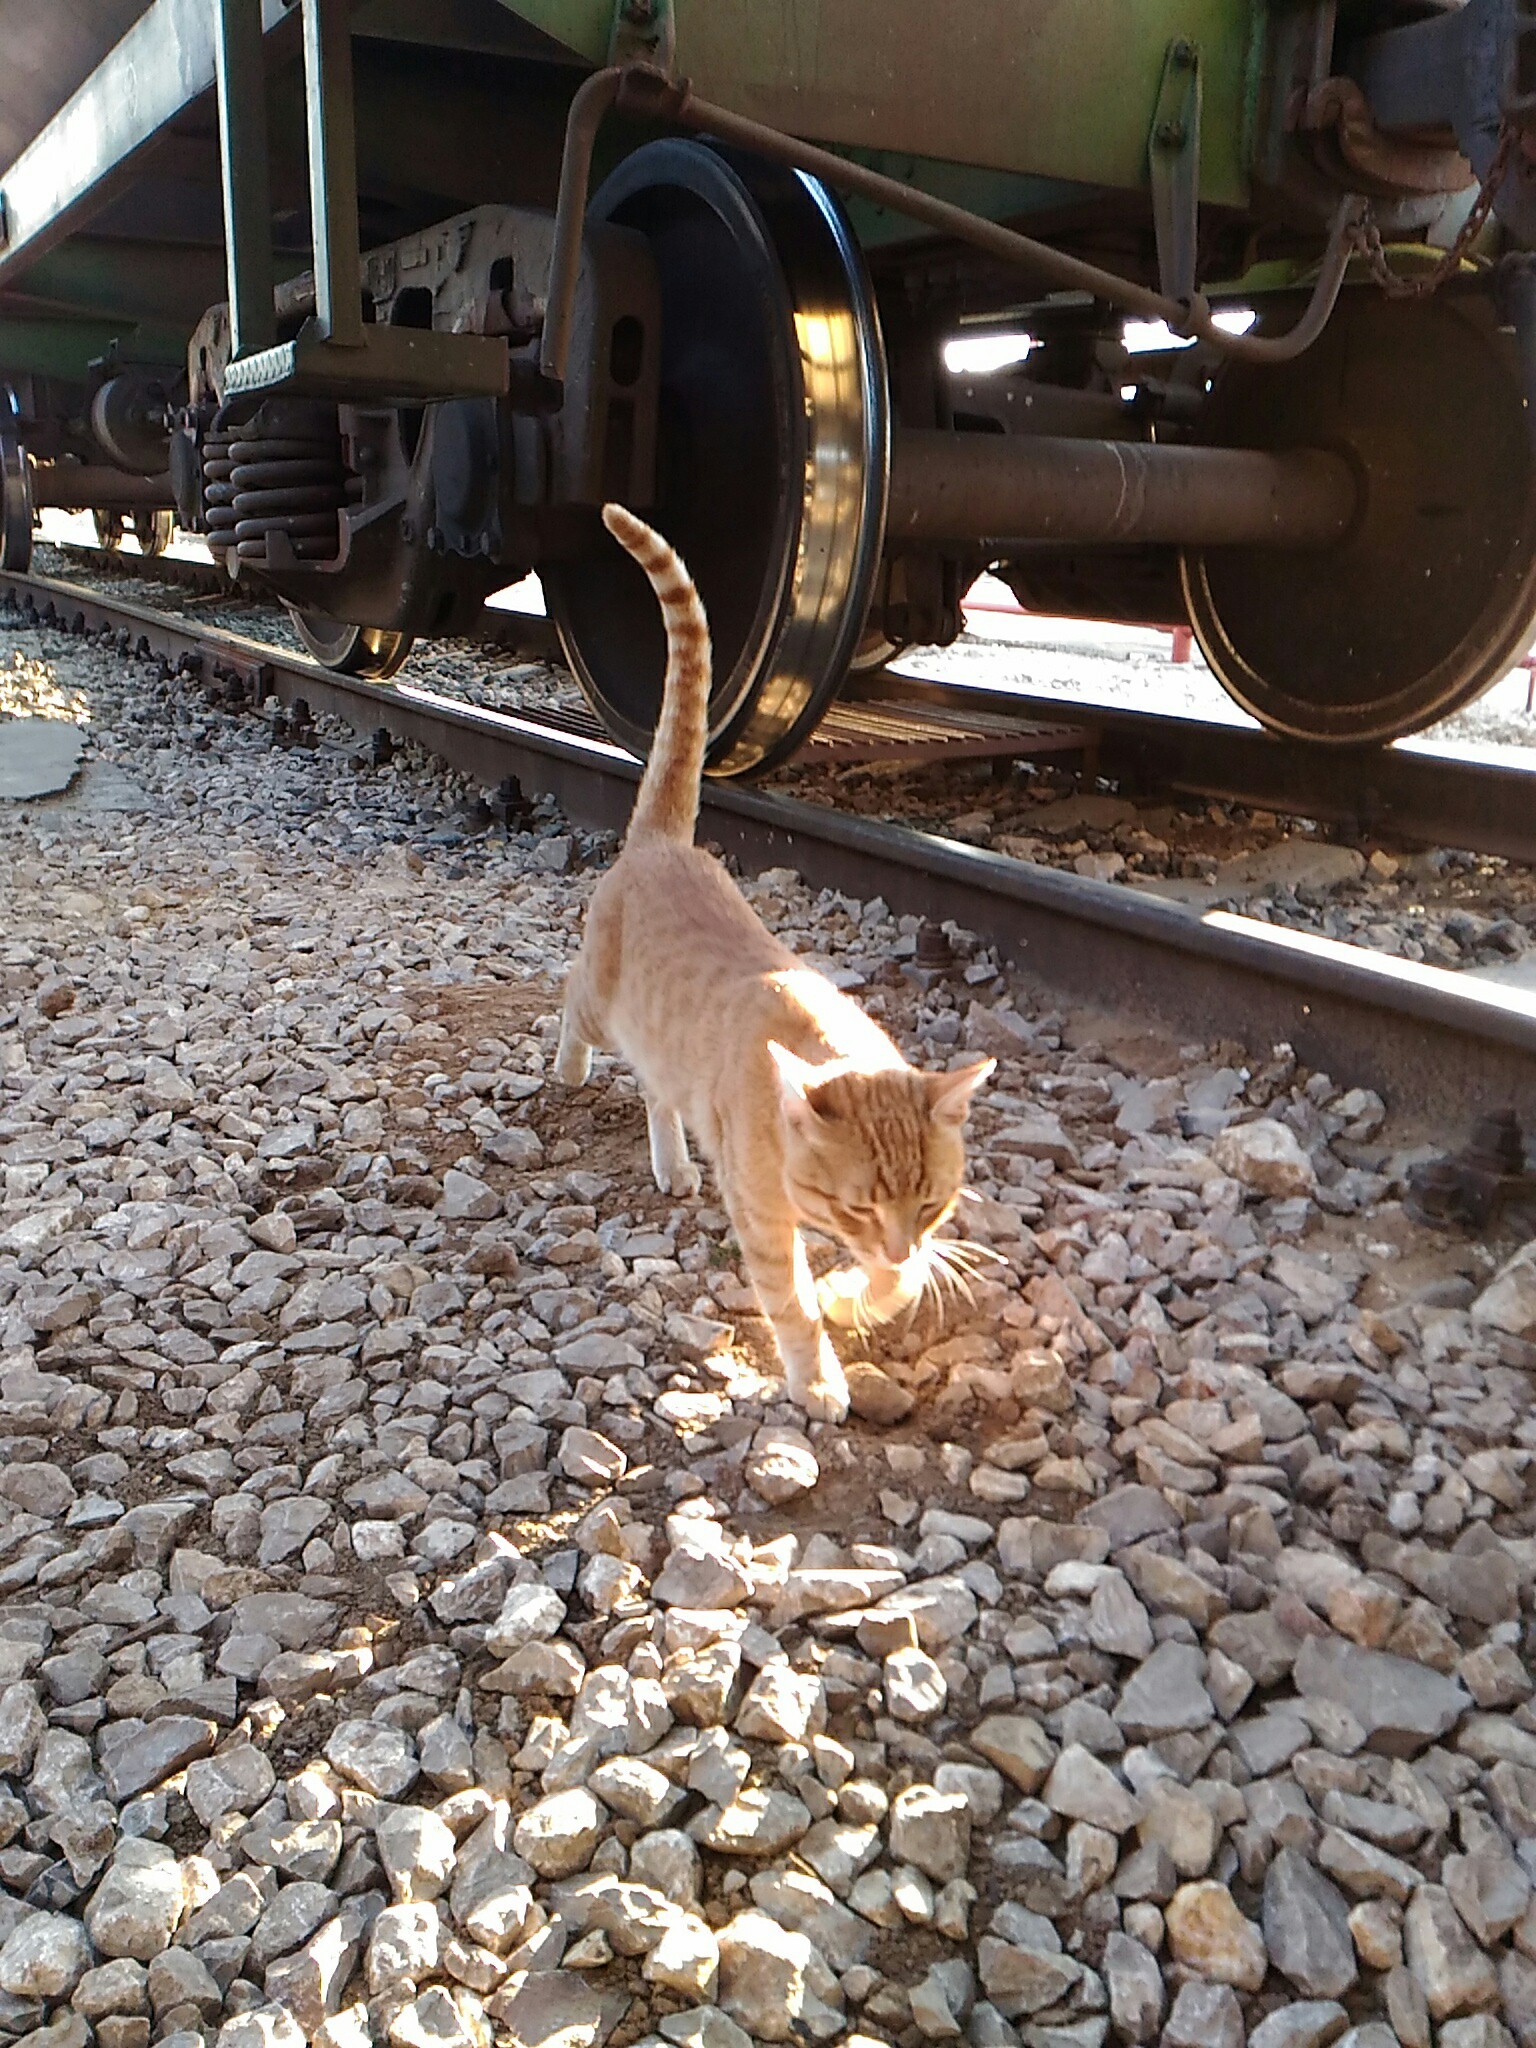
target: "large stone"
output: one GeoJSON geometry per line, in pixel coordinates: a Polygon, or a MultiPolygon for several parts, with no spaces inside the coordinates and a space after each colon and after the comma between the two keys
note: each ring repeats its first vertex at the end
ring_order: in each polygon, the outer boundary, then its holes
{"type": "Polygon", "coordinates": [[[1379,1754],[1410,1758],[1451,1731],[1471,1703],[1470,1696],[1458,1682],[1400,1656],[1364,1649],[1334,1636],[1307,1636],[1296,1658],[1292,1678],[1303,1699],[1327,1699],[1347,1709],[1364,1730],[1367,1748],[1379,1754]]]}
{"type": "Polygon", "coordinates": [[[1214,885],[1224,895],[1240,897],[1274,886],[1325,891],[1344,883],[1360,880],[1366,871],[1365,857],[1357,850],[1301,835],[1286,836],[1266,846],[1234,856],[1218,865],[1214,885]]]}
{"type": "Polygon", "coordinates": [[[1081,1979],[1082,1966],[1056,1948],[1025,1946],[990,1934],[982,1937],[977,1948],[977,1965],[986,1997],[1007,2019],[1016,2019],[1059,2004],[1081,1979]]]}
{"type": "Polygon", "coordinates": [[[187,1904],[183,1869],[174,1854],[161,1843],[131,1837],[123,1839],[85,1911],[85,1926],[98,1953],[107,1958],[128,1957],[145,1964],[169,1946],[187,1904]]]}
{"type": "Polygon", "coordinates": [[[972,1747],[1025,1794],[1034,1794],[1044,1782],[1056,1758],[1057,1750],[1037,1721],[1023,1715],[1001,1714],[988,1717],[972,1731],[969,1739],[972,1747]]]}
{"type": "Polygon", "coordinates": [[[1122,1573],[1111,1570],[1095,1587],[1090,1599],[1088,1622],[1089,1638],[1095,1648],[1105,1654],[1139,1661],[1152,1655],[1155,1640],[1150,1617],[1122,1573]]]}
{"type": "Polygon", "coordinates": [[[47,1727],[47,1719],[39,1704],[36,1685],[19,1681],[7,1686],[0,1694],[0,1773],[14,1777],[28,1772],[47,1727]]]}
{"type": "Polygon", "coordinates": [[[600,2048],[622,2019],[631,2001],[622,1989],[601,1990],[589,1980],[570,1972],[542,1970],[514,1978],[514,1988],[496,1993],[487,2003],[487,2010],[518,2048],[600,2048]]]}
{"type": "Polygon", "coordinates": [[[293,2014],[311,2041],[325,2019],[338,2010],[360,1955],[369,1909],[361,1900],[350,1900],[297,1951],[277,1959],[267,1967],[264,1986],[268,1996],[275,1999],[293,2014]]]}
{"type": "Polygon", "coordinates": [[[1525,1340],[1536,1336],[1536,1239],[1520,1248],[1505,1264],[1472,1303],[1470,1314],[1475,1325],[1525,1340]]]}
{"type": "Polygon", "coordinates": [[[704,1846],[720,1854],[756,1858],[776,1856],[807,1833],[812,1818],[805,1804],[792,1794],[775,1788],[743,1790],[729,1806],[707,1806],[689,1825],[689,1832],[704,1846]]]}
{"type": "Polygon", "coordinates": [[[546,1641],[556,1635],[565,1617],[565,1603],[555,1591],[542,1581],[514,1586],[507,1591],[501,1610],[487,1635],[487,1647],[495,1656],[508,1657],[532,1643],[546,1641]]]}
{"type": "Polygon", "coordinates": [[[890,1852],[897,1861],[911,1864],[942,1884],[964,1876],[968,1865],[971,1829],[970,1802],[960,1793],[941,1793],[932,1786],[917,1784],[899,1793],[890,1808],[890,1852]]]}
{"type": "Polygon", "coordinates": [[[69,1995],[94,1960],[91,1943],[81,1922],[61,1913],[40,1912],[25,1920],[9,1933],[0,1949],[0,1989],[18,1998],[52,2001],[69,1995]]]}
{"type": "Polygon", "coordinates": [[[1212,1158],[1221,1171],[1259,1195],[1284,1199],[1311,1195],[1316,1187],[1316,1171],[1291,1128],[1273,1119],[1263,1117],[1252,1123],[1230,1125],[1218,1134],[1212,1146],[1212,1158]]]}
{"type": "Polygon", "coordinates": [[[414,1743],[404,1731],[374,1721],[350,1719],[339,1722],[327,1740],[324,1751],[326,1759],[344,1776],[376,1798],[388,1801],[398,1801],[415,1783],[420,1770],[414,1743]]]}
{"type": "Polygon", "coordinates": [[[1206,1655],[1194,1646],[1169,1639],[1160,1645],[1130,1677],[1115,1709],[1115,1718],[1132,1741],[1149,1741],[1206,1727],[1215,1717],[1215,1708],[1203,1683],[1206,1655]]]}
{"type": "Polygon", "coordinates": [[[211,1826],[227,1812],[250,1813],[272,1792],[276,1775],[264,1752],[251,1744],[245,1744],[191,1764],[186,1776],[186,1797],[195,1815],[206,1826],[211,1826]]]}
{"type": "Polygon", "coordinates": [[[1109,1934],[1103,1955],[1102,1972],[1108,1993],[1111,2022],[1117,2037],[1126,2043],[1141,2044],[1152,2042],[1162,2021],[1165,1997],[1162,1972],[1155,1956],[1141,1942],[1117,1930],[1109,1934]]]}
{"type": "Polygon", "coordinates": [[[249,1960],[260,1967],[299,1947],[324,1924],[335,1908],[336,1895],[329,1886],[310,1881],[300,1881],[280,1888],[262,1913],[251,1935],[249,1960]]]}
{"type": "Polygon", "coordinates": [[[80,727],[60,719],[17,716],[0,721],[0,801],[31,801],[63,792],[79,772],[86,736],[80,727]]]}
{"type": "Polygon", "coordinates": [[[436,1972],[440,1951],[440,1923],[436,1909],[427,1903],[393,1905],[380,1911],[369,1930],[366,1967],[369,1992],[376,1994],[404,1981],[419,1982],[436,1972]]]}
{"type": "Polygon", "coordinates": [[[1163,2037],[1162,2048],[1244,2048],[1245,2030],[1241,2005],[1231,1986],[1189,1978],[1179,1987],[1163,2037]]]}
{"type": "Polygon", "coordinates": [[[1263,1932],[1270,1960],[1307,1999],[1339,1999],[1354,1983],[1358,1974],[1355,1948],[1349,1925],[1347,1903],[1337,1887],[1295,1848],[1282,1848],[1271,1863],[1265,1882],[1262,1913],[1263,1932]]]}
{"type": "Polygon", "coordinates": [[[680,1911],[675,1913],[659,1941],[646,1955],[641,1969],[644,1980],[675,1996],[701,2002],[711,2000],[717,1991],[719,1974],[719,1951],[717,1939],[705,1921],[696,1914],[680,1911]]]}
{"type": "Polygon", "coordinates": [[[404,1902],[428,1901],[439,1898],[453,1880],[457,1845],[452,1831],[438,1813],[422,1807],[404,1806],[385,1812],[378,1821],[374,1839],[395,1899],[404,1902]]]}
{"type": "Polygon", "coordinates": [[[293,2016],[281,2004],[271,2004],[240,2012],[224,2022],[217,2035],[216,2048],[306,2048],[305,2035],[293,2016]]]}
{"type": "Polygon", "coordinates": [[[1314,2000],[1289,2004],[1269,2014],[1250,2034],[1247,2048],[1326,2048],[1342,2034],[1349,2023],[1345,2009],[1335,2002],[1314,2000]]]}
{"type": "Polygon", "coordinates": [[[1224,1884],[1208,1880],[1180,1886],[1167,1906],[1165,1916],[1169,1941],[1175,1959],[1206,1979],[1254,1993],[1262,1987],[1267,1968],[1267,1953],[1260,1929],[1244,1917],[1224,1884]]]}
{"type": "Polygon", "coordinates": [[[522,1814],[514,1830],[514,1848],[542,1878],[558,1880],[586,1868],[603,1833],[607,1815],[601,1804],[584,1786],[546,1796],[522,1814]]]}
{"type": "Polygon", "coordinates": [[[1180,1526],[1178,1515],[1158,1489],[1139,1483],[1132,1483],[1114,1489],[1080,1511],[1077,1523],[1104,1531],[1112,1551],[1127,1548],[1152,1536],[1171,1533],[1180,1526]]]}
{"type": "Polygon", "coordinates": [[[1406,1962],[1436,2022],[1496,2006],[1498,1999],[1498,1979],[1492,1959],[1479,1948],[1456,1911],[1448,1893],[1440,1885],[1424,1884],[1415,1892],[1404,1917],[1404,1948],[1406,1962]]]}
{"type": "Polygon", "coordinates": [[[877,1933],[872,1924],[839,1901],[825,1885],[795,1869],[756,1872],[748,1883],[753,1903],[782,1926],[806,1936],[838,1974],[864,1961],[877,1933]]]}
{"type": "Polygon", "coordinates": [[[720,1984],[719,2003],[726,2013],[759,2041],[831,2040],[843,2030],[842,1993],[832,1970],[805,1935],[788,1930],[757,1909],[739,1913],[719,1933],[720,1984]]]}
{"type": "Polygon", "coordinates": [[[119,1804],[156,1786],[195,1759],[210,1754],[218,1734],[217,1722],[188,1715],[170,1714],[147,1723],[129,1719],[109,1724],[99,1741],[98,1754],[108,1793],[119,1804]]]}
{"type": "Polygon", "coordinates": [[[1484,1949],[1492,1947],[1524,1919],[1531,1902],[1532,1888],[1529,1878],[1512,1858],[1497,1850],[1481,1848],[1467,1855],[1446,1857],[1441,1874],[1443,1883],[1460,1916],[1484,1949]]]}
{"type": "Polygon", "coordinates": [[[1070,1819],[1083,1821],[1117,1835],[1126,1833],[1143,1818],[1144,1807],[1101,1761],[1079,1743],[1062,1750],[1045,1783],[1040,1795],[1049,1809],[1070,1819]]]}
{"type": "Polygon", "coordinates": [[[758,1433],[744,1467],[744,1475],[755,1493],[772,1505],[782,1505],[813,1490],[820,1479],[819,1465],[809,1440],[802,1431],[780,1427],[768,1427],[758,1433]]]}

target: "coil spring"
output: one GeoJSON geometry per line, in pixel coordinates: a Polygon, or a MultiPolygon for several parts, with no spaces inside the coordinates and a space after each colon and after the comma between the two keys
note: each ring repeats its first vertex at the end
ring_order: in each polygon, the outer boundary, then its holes
{"type": "Polygon", "coordinates": [[[241,561],[266,566],[269,534],[281,534],[294,558],[309,562],[334,560],[340,550],[339,512],[361,491],[361,481],[347,472],[335,406],[291,401],[267,401],[250,420],[234,424],[216,420],[204,441],[203,463],[205,516],[211,547],[226,550],[232,546],[241,561]]]}
{"type": "Polygon", "coordinates": [[[233,507],[234,490],[231,480],[231,431],[215,422],[202,439],[203,521],[214,553],[220,553],[234,545],[235,514],[233,507]]]}

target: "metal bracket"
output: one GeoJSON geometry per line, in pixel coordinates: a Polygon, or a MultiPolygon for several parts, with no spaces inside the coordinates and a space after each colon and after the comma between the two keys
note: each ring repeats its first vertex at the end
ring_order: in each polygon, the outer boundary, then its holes
{"type": "Polygon", "coordinates": [[[1178,38],[1169,44],[1149,141],[1149,168],[1162,294],[1186,304],[1193,299],[1196,287],[1200,162],[1201,80],[1199,47],[1188,39],[1178,38]]]}
{"type": "Polygon", "coordinates": [[[275,280],[266,106],[265,60],[260,0],[218,0],[215,46],[216,79],[232,355],[260,353],[275,342],[274,292],[275,280]]]}
{"type": "MultiPolygon", "coordinates": [[[[316,311],[294,340],[271,345],[230,363],[225,378],[225,398],[276,392],[366,403],[419,403],[460,397],[501,396],[509,386],[509,357],[504,340],[364,324],[358,217],[357,166],[351,40],[351,0],[302,0],[305,90],[316,311]]],[[[223,0],[232,15],[240,0],[223,0]]],[[[221,76],[221,101],[230,97],[221,76]]]]}
{"type": "Polygon", "coordinates": [[[311,318],[294,339],[227,365],[223,396],[228,399],[276,392],[364,404],[415,405],[454,398],[501,397],[509,388],[509,353],[504,340],[382,325],[362,327],[360,344],[345,348],[326,336],[318,320],[311,318]]]}
{"type": "Polygon", "coordinates": [[[610,38],[608,61],[609,66],[642,62],[670,75],[675,64],[675,28],[672,0],[617,0],[610,38]]]}

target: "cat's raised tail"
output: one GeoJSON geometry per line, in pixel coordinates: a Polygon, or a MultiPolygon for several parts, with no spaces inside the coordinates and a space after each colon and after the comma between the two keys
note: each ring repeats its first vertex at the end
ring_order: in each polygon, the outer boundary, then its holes
{"type": "Polygon", "coordinates": [[[621,505],[605,504],[601,515],[609,531],[643,568],[661,605],[667,637],[667,663],[661,714],[628,829],[628,838],[650,835],[691,843],[694,837],[707,736],[712,667],[708,622],[697,590],[679,555],[661,536],[621,505]]]}

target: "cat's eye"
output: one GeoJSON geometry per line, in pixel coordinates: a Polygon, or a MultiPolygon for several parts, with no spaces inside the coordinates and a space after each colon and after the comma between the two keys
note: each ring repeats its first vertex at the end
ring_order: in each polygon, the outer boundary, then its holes
{"type": "Polygon", "coordinates": [[[919,1212],[917,1220],[919,1232],[925,1232],[934,1227],[944,1216],[949,1206],[947,1202],[935,1202],[927,1205],[919,1212]]]}

